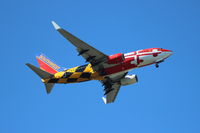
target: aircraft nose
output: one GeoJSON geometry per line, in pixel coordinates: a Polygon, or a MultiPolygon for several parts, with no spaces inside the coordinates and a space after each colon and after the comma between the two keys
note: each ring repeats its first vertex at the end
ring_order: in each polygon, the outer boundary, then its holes
{"type": "Polygon", "coordinates": [[[166,53],[169,55],[168,56],[168,57],[172,55],[174,53],[171,51],[166,53]]]}
{"type": "Polygon", "coordinates": [[[168,52],[170,53],[171,56],[173,53],[173,51],[168,52]]]}
{"type": "Polygon", "coordinates": [[[173,52],[171,50],[163,49],[160,50],[163,52],[173,52]]]}
{"type": "Polygon", "coordinates": [[[173,51],[165,49],[162,49],[162,53],[163,51],[167,56],[168,57],[172,55],[173,53],[173,51]]]}

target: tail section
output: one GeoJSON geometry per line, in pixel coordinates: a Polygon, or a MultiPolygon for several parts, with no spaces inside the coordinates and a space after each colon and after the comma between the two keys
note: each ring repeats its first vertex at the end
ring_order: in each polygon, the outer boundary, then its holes
{"type": "Polygon", "coordinates": [[[35,66],[31,64],[27,63],[26,65],[32,70],[42,79],[47,79],[53,77],[53,74],[51,74],[35,66]]]}
{"type": "Polygon", "coordinates": [[[41,69],[52,74],[54,74],[60,71],[62,71],[65,69],[63,68],[62,68],[49,59],[48,57],[43,54],[38,54],[40,55],[36,56],[38,63],[39,64],[41,69]]]}
{"type": "MultiPolygon", "coordinates": [[[[26,65],[32,70],[42,79],[48,79],[54,76],[53,75],[53,74],[47,72],[35,66],[28,63],[26,65]]],[[[48,94],[50,93],[54,85],[54,83],[45,83],[46,91],[48,94]]]]}

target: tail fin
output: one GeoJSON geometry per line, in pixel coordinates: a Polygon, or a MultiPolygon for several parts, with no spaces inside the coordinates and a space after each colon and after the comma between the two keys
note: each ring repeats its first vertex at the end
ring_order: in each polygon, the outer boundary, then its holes
{"type": "Polygon", "coordinates": [[[41,53],[42,54],[40,54],[37,56],[36,56],[38,63],[39,64],[41,69],[46,71],[52,74],[54,74],[60,71],[61,71],[65,70],[57,65],[46,56],[45,55],[41,53]]]}
{"type": "MultiPolygon", "coordinates": [[[[53,77],[53,74],[47,72],[35,66],[28,63],[26,65],[32,70],[42,79],[47,79],[53,77]]],[[[54,85],[54,83],[45,83],[46,91],[48,94],[50,93],[54,85]]]]}

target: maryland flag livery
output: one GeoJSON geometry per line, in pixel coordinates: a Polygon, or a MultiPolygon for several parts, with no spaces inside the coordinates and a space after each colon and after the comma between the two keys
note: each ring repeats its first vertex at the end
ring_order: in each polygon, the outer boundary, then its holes
{"type": "Polygon", "coordinates": [[[69,69],[61,72],[57,72],[54,76],[53,78],[44,80],[45,82],[50,83],[76,83],[90,80],[94,79],[99,80],[103,79],[99,74],[92,69],[91,64],[87,64],[87,65],[80,66],[69,69]]]}
{"type": "Polygon", "coordinates": [[[171,55],[172,55],[172,51],[170,50],[159,48],[155,48],[145,49],[123,54],[123,53],[114,54],[109,56],[91,46],[57,25],[54,21],[52,23],[55,29],[64,37],[76,47],[79,56],[81,56],[89,63],[84,65],[71,68],[67,69],[58,65],[53,61],[42,53],[36,56],[39,66],[39,68],[35,66],[28,63],[26,65],[38,75],[41,79],[45,86],[47,93],[50,93],[54,85],[54,84],[65,83],[63,84],[70,83],[76,83],[88,81],[93,80],[97,80],[101,82],[104,87],[104,95],[103,100],[105,104],[114,102],[116,98],[121,86],[129,85],[138,82],[137,75],[128,75],[128,71],[137,68],[153,64],[158,68],[160,63],[162,62],[171,55]]]}

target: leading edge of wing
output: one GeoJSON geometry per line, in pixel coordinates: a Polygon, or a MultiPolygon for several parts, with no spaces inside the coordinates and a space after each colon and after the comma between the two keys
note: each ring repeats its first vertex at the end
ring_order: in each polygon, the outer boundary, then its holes
{"type": "Polygon", "coordinates": [[[72,34],[66,30],[62,28],[54,21],[52,21],[52,24],[57,31],[70,42],[79,49],[83,49],[84,51],[84,47],[86,49],[88,48],[94,50],[96,52],[97,52],[102,55],[107,56],[107,55],[96,49],[91,46],[77,37],[72,34]]]}
{"type": "Polygon", "coordinates": [[[78,52],[79,52],[79,55],[83,56],[86,60],[87,61],[93,64],[94,62],[98,62],[103,59],[107,57],[107,55],[98,50],[94,48],[88,44],[81,40],[77,37],[67,31],[59,26],[59,25],[54,22],[56,21],[52,21],[52,23],[55,29],[64,37],[76,47],[78,52]]]}

